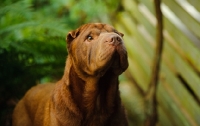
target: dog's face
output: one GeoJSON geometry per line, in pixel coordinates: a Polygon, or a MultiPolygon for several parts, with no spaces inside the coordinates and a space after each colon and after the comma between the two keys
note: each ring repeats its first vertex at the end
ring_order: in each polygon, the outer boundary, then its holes
{"type": "Polygon", "coordinates": [[[74,67],[78,70],[79,74],[82,74],[92,76],[103,76],[107,70],[111,70],[114,74],[118,75],[120,74],[127,69],[128,65],[127,56],[127,52],[122,38],[123,34],[114,29],[112,26],[104,24],[98,23],[93,23],[91,24],[86,24],[75,30],[70,32],[67,36],[68,47],[69,55],[71,56],[74,67]]]}

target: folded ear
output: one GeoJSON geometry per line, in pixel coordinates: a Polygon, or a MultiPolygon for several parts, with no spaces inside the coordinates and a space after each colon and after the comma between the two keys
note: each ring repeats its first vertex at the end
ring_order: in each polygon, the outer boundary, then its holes
{"type": "Polygon", "coordinates": [[[124,35],[123,33],[119,32],[118,32],[121,37],[125,36],[124,35]]]}
{"type": "Polygon", "coordinates": [[[122,37],[124,36],[124,34],[116,30],[113,31],[122,37]]]}
{"type": "Polygon", "coordinates": [[[79,34],[79,29],[77,29],[72,31],[71,31],[68,33],[66,39],[68,52],[70,49],[69,48],[71,43],[79,34]]]}

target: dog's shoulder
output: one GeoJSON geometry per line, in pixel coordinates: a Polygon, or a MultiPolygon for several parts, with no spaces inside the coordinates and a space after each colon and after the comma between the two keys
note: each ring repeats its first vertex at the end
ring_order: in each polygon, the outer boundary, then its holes
{"type": "Polygon", "coordinates": [[[49,84],[39,84],[35,86],[28,90],[28,91],[25,95],[24,97],[26,98],[27,96],[29,99],[33,99],[31,100],[39,98],[40,96],[44,96],[43,97],[50,94],[53,90],[55,85],[56,84],[51,84],[53,83],[49,84]]]}
{"type": "Polygon", "coordinates": [[[38,105],[38,104],[42,103],[43,104],[42,100],[43,101],[47,101],[46,100],[50,99],[52,93],[54,88],[54,84],[39,84],[35,86],[28,90],[28,91],[22,99],[24,102],[25,103],[27,104],[27,108],[34,109],[36,109],[38,105]]]}

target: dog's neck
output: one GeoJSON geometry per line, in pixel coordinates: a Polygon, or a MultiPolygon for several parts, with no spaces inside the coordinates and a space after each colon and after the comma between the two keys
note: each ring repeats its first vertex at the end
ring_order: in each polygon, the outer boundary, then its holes
{"type": "Polygon", "coordinates": [[[74,101],[78,106],[77,106],[84,115],[91,116],[92,116],[96,113],[100,113],[105,114],[112,113],[112,112],[115,106],[119,104],[115,102],[119,102],[119,97],[118,84],[119,84],[118,80],[118,76],[113,74],[112,72],[108,70],[103,77],[96,77],[88,76],[87,79],[83,79],[79,77],[76,71],[71,62],[69,64],[68,61],[66,65],[70,65],[70,69],[65,70],[65,73],[63,79],[67,77],[68,77],[68,82],[66,82],[72,94],[70,95],[73,97],[74,101]],[[88,80],[86,81],[83,80],[88,80]]]}

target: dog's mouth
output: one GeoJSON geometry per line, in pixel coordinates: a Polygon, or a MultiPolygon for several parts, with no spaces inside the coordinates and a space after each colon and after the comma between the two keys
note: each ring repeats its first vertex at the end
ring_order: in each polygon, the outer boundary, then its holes
{"type": "Polygon", "coordinates": [[[122,49],[122,47],[118,47],[120,48],[116,48],[116,50],[113,56],[113,60],[111,66],[112,69],[115,74],[120,74],[127,69],[128,65],[127,57],[127,53],[126,50],[122,49]]]}
{"type": "Polygon", "coordinates": [[[114,54],[113,54],[111,66],[109,67],[114,68],[119,68],[121,63],[120,62],[120,56],[116,50],[114,54]]]}
{"type": "Polygon", "coordinates": [[[125,49],[122,45],[118,45],[120,46],[109,48],[108,47],[105,51],[104,56],[101,56],[104,58],[100,59],[105,61],[103,62],[107,62],[103,68],[102,70],[105,72],[108,70],[112,70],[114,72],[112,73],[119,74],[120,74],[127,69],[128,65],[127,57],[127,53],[125,49]]]}

